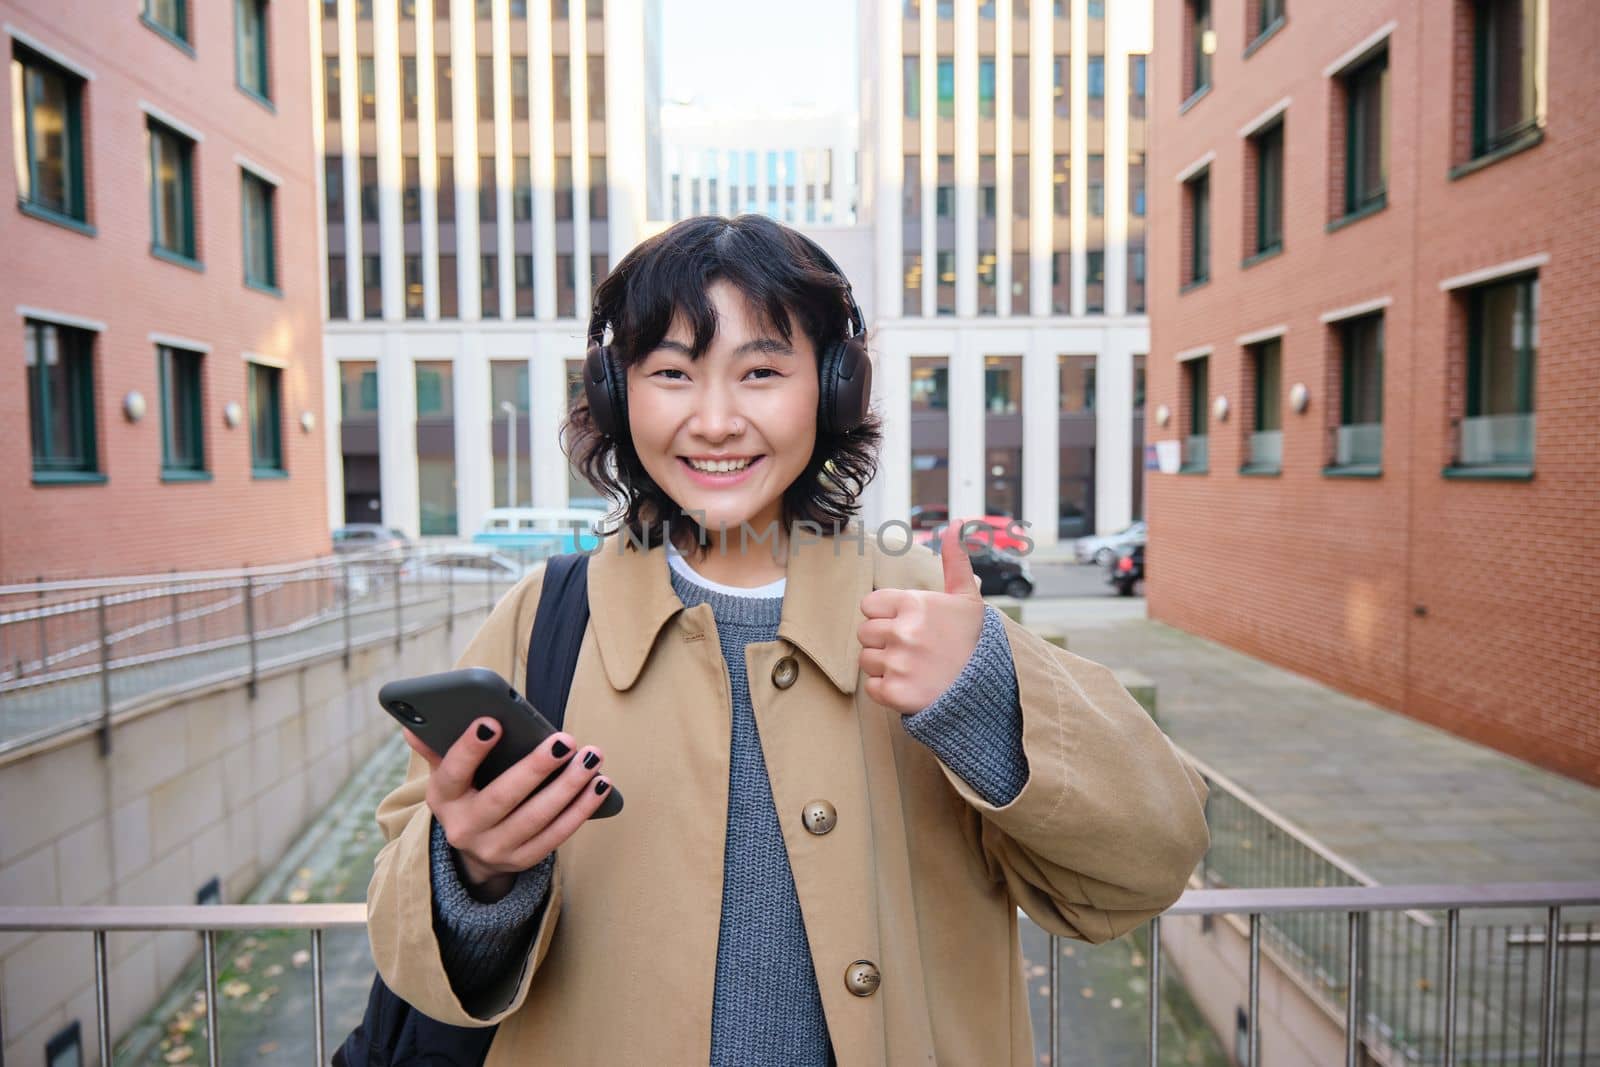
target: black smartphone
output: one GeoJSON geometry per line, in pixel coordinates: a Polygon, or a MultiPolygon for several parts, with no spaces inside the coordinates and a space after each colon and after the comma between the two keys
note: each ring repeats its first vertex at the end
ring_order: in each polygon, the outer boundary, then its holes
{"type": "MultiPolygon", "coordinates": [[[[391,681],[381,687],[378,697],[381,706],[441,757],[476,719],[489,715],[501,724],[501,737],[479,766],[474,778],[474,788],[482,789],[512,765],[530,753],[557,731],[533,705],[496,672],[485,668],[468,668],[391,681]]],[[[618,814],[623,808],[623,798],[614,783],[591,818],[604,818],[618,814]]],[[[533,791],[541,789],[566,769],[564,762],[533,791]]]]}

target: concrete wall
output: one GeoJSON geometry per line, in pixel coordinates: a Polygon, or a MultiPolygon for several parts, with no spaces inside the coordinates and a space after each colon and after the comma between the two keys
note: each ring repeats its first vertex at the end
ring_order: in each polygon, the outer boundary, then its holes
{"type": "MultiPolygon", "coordinates": [[[[1200,917],[1173,917],[1162,921],[1163,964],[1176,974],[1226,1050],[1234,1050],[1237,1011],[1248,1009],[1249,973],[1248,921],[1214,918],[1208,932],[1202,932],[1200,917]]],[[[1273,958],[1263,937],[1259,982],[1259,1046],[1261,1063],[1294,1064],[1306,1067],[1341,1067],[1345,1062],[1343,1019],[1336,1018],[1273,958]]]]}
{"type": "MultiPolygon", "coordinates": [[[[80,732],[0,762],[0,905],[194,904],[197,889],[213,877],[221,879],[224,903],[239,902],[394,726],[376,703],[377,689],[391,677],[448,668],[482,619],[468,614],[448,633],[442,625],[407,637],[399,650],[390,640],[356,651],[347,670],[336,655],[263,676],[253,700],[242,683],[216,687],[134,713],[116,724],[110,757],[100,757],[94,732],[80,732]]],[[[92,941],[87,933],[28,934],[0,932],[0,1011],[6,1063],[40,1063],[47,1038],[76,1018],[83,1027],[86,1063],[96,1063],[92,941]]],[[[113,1033],[120,1034],[156,1001],[199,948],[195,933],[112,934],[109,940],[113,1033]]]]}

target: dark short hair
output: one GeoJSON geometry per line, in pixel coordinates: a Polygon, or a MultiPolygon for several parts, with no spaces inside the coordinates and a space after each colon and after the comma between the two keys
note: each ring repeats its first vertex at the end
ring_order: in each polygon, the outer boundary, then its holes
{"type": "MultiPolygon", "coordinates": [[[[660,346],[677,314],[693,330],[692,359],[701,358],[717,332],[716,314],[706,292],[715,281],[726,281],[740,291],[768,326],[790,343],[796,325],[812,343],[819,360],[828,346],[847,337],[849,331],[848,286],[795,231],[765,216],[746,214],[735,217],[703,216],[684,220],[636,245],[595,289],[589,343],[598,343],[609,328],[611,353],[623,371],[660,346]]],[[[653,544],[665,523],[674,543],[685,549],[703,534],[698,525],[644,470],[629,434],[622,441],[602,433],[592,421],[586,394],[580,390],[570,405],[561,433],[563,452],[591,484],[616,503],[602,527],[607,533],[625,529],[635,540],[653,544]]],[[[882,422],[874,412],[852,431],[829,434],[819,420],[815,448],[803,473],[783,492],[782,509],[785,528],[799,520],[814,523],[824,532],[834,532],[858,512],[860,495],[876,473],[882,422]]]]}

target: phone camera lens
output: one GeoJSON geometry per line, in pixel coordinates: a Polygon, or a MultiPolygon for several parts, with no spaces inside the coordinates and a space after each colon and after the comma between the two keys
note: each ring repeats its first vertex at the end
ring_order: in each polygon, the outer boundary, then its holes
{"type": "Polygon", "coordinates": [[[409,722],[419,725],[427,723],[425,717],[418,713],[412,705],[403,701],[396,701],[391,706],[392,710],[398,715],[409,722]]]}

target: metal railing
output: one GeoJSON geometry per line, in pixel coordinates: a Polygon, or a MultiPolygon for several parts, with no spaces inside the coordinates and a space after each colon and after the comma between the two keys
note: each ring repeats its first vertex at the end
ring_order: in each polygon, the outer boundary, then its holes
{"type": "Polygon", "coordinates": [[[1381,464],[1383,439],[1383,423],[1342,424],[1334,429],[1334,464],[1338,466],[1375,466],[1381,464]]]}
{"type": "MultiPolygon", "coordinates": [[[[1374,969],[1366,946],[1373,917],[1415,911],[1444,912],[1444,949],[1438,979],[1442,993],[1431,1005],[1442,1039],[1436,1056],[1405,1059],[1454,1067],[1475,1064],[1585,1064],[1590,1056],[1589,958],[1600,947],[1590,923],[1580,938],[1560,936],[1562,909],[1600,907],[1600,882],[1571,883],[1434,886],[1355,886],[1306,889],[1191,890],[1147,927],[1146,979],[1149,996],[1146,1039],[1151,1066],[1160,1063],[1161,928],[1165,921],[1190,916],[1242,916],[1248,919],[1249,938],[1245,1067],[1259,1067],[1261,963],[1265,920],[1314,913],[1341,915],[1344,932],[1343,1023],[1346,1067],[1357,1067],[1365,1056],[1392,1063],[1386,1041],[1367,1006],[1374,969]],[[1531,959],[1525,975],[1537,975],[1537,1018],[1529,1028],[1535,1040],[1476,1055],[1471,1052],[1472,1007],[1459,982],[1464,909],[1542,909],[1542,936],[1518,943],[1531,959]],[[1581,969],[1563,966],[1563,955],[1584,954],[1581,969]],[[1577,998],[1568,987],[1574,973],[1583,975],[1577,998]]],[[[219,1027],[210,1024],[218,1007],[218,938],[227,932],[305,930],[310,948],[314,1064],[326,1065],[324,954],[324,931],[365,925],[365,904],[355,904],[176,906],[0,907],[0,931],[43,932],[73,931],[90,933],[100,1064],[111,1064],[110,997],[107,940],[110,931],[192,931],[200,933],[204,969],[203,1012],[208,1065],[220,1067],[219,1027]]],[[[1060,1063],[1060,983],[1057,970],[1062,938],[1050,937],[1049,1062],[1060,1063]]]]}
{"type": "Polygon", "coordinates": [[[431,543],[283,565],[216,571],[0,586],[0,755],[76,728],[98,724],[102,751],[110,751],[112,718],[148,702],[230,679],[243,679],[253,693],[263,671],[335,652],[348,659],[355,649],[388,640],[492,606],[534,560],[533,556],[446,543],[431,543]]]}
{"type": "Polygon", "coordinates": [[[1282,460],[1282,431],[1278,430],[1252,432],[1248,437],[1248,462],[1251,467],[1266,468],[1280,468],[1282,460]]]}
{"type": "Polygon", "coordinates": [[[1533,462],[1536,417],[1533,413],[1462,417],[1459,424],[1458,464],[1462,466],[1480,466],[1529,464],[1533,462]]]}

